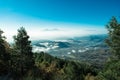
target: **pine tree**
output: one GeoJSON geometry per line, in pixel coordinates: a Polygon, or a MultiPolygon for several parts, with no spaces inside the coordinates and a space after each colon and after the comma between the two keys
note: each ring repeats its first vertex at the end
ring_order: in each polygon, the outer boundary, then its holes
{"type": "Polygon", "coordinates": [[[3,32],[4,31],[0,30],[0,75],[5,74],[7,74],[9,69],[9,57],[10,57],[8,52],[6,48],[7,42],[6,43],[5,38],[6,37],[2,36],[3,32]]]}
{"type": "Polygon", "coordinates": [[[111,21],[110,22],[107,26],[108,34],[108,40],[107,38],[106,42],[108,45],[112,53],[116,58],[120,59],[120,24],[115,17],[112,17],[111,21]]]}
{"type": "Polygon", "coordinates": [[[19,65],[18,66],[17,68],[19,69],[21,75],[23,75],[30,69],[34,66],[34,62],[32,50],[31,41],[29,41],[29,36],[28,36],[26,31],[25,28],[21,27],[22,28],[18,29],[18,34],[15,36],[14,37],[15,44],[14,49],[17,54],[18,58],[17,59],[17,63],[15,63],[19,65]]]}
{"type": "Polygon", "coordinates": [[[112,56],[106,64],[102,72],[100,72],[97,78],[99,78],[96,80],[120,80],[120,24],[115,17],[113,17],[110,22],[107,26],[108,32],[108,37],[106,41],[107,44],[110,49],[110,50],[113,55],[112,56]]]}

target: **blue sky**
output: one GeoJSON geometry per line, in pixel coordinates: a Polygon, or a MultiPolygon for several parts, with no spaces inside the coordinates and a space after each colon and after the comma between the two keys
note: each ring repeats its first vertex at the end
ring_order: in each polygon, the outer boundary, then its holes
{"type": "Polygon", "coordinates": [[[108,22],[112,16],[114,16],[119,17],[120,15],[120,5],[119,7],[120,0],[0,0],[0,26],[1,26],[0,28],[4,30],[6,33],[7,37],[9,37],[12,35],[16,33],[15,30],[22,26],[23,26],[27,29],[31,36],[35,38],[35,35],[39,36],[41,36],[37,34],[41,31],[43,36],[42,37],[46,36],[46,37],[51,33],[49,36],[54,36],[56,35],[52,35],[56,32],[52,31],[54,30],[58,31],[55,34],[67,37],[70,34],[75,33],[72,35],[81,35],[76,33],[80,32],[82,28],[82,30],[84,33],[90,31],[89,33],[93,33],[93,34],[97,32],[103,34],[101,33],[105,33],[105,26],[108,22]],[[65,30],[69,29],[68,30],[68,35],[64,35],[62,34],[67,34],[65,30]],[[37,29],[39,31],[36,33],[35,33],[37,29]],[[62,33],[59,31],[63,31],[62,33]],[[31,32],[29,31],[34,30],[31,32]],[[47,31],[47,35],[46,33],[47,31]]]}

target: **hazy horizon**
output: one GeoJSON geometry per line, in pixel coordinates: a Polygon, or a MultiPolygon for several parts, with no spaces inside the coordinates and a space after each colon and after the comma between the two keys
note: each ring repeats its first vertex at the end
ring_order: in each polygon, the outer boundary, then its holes
{"type": "MultiPolygon", "coordinates": [[[[24,26],[23,27],[25,28],[27,32],[30,37],[31,40],[52,40],[70,38],[83,36],[92,35],[107,34],[107,30],[104,28],[98,27],[100,28],[96,28],[96,26],[92,25],[84,25],[68,24],[53,24],[45,25],[47,24],[39,25],[38,23],[38,26],[45,26],[43,27],[29,27],[32,26],[34,26],[34,24],[31,25],[29,24],[30,23],[26,24],[26,26],[24,26]],[[51,26],[51,28],[49,27],[47,26],[51,26]],[[30,26],[28,26],[27,27],[28,24],[30,26]]],[[[21,26],[19,26],[12,28],[12,27],[9,29],[6,27],[4,27],[0,28],[4,31],[4,35],[7,37],[7,41],[12,42],[13,42],[13,36],[17,34],[17,31],[21,26]]],[[[12,25],[13,26],[16,26],[14,25],[16,24],[12,25]]]]}

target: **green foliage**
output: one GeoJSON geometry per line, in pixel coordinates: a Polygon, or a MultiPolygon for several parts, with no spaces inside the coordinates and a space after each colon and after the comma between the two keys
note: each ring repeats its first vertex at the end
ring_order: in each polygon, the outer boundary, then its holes
{"type": "Polygon", "coordinates": [[[120,74],[120,60],[112,60],[108,62],[107,62],[103,71],[99,73],[98,78],[97,76],[98,80],[120,80],[120,76],[119,78],[120,74]]]}
{"type": "Polygon", "coordinates": [[[0,30],[0,75],[7,74],[9,70],[9,54],[6,47],[7,45],[7,41],[6,43],[5,38],[6,37],[2,36],[3,32],[4,31],[0,30]]]}
{"type": "Polygon", "coordinates": [[[32,50],[32,46],[30,45],[31,41],[29,41],[29,36],[27,34],[26,30],[22,27],[18,30],[18,34],[15,36],[14,37],[15,44],[14,45],[12,57],[11,61],[13,66],[13,71],[15,67],[16,69],[20,74],[21,75],[23,75],[30,69],[34,66],[34,62],[32,50]]]}
{"type": "Polygon", "coordinates": [[[42,52],[43,53],[35,53],[34,56],[36,64],[36,66],[38,66],[42,71],[43,69],[43,73],[42,74],[48,75],[50,77],[49,80],[57,80],[55,79],[60,80],[84,80],[86,75],[89,73],[89,74],[94,75],[94,73],[96,73],[92,66],[88,64],[84,63],[75,62],[73,61],[63,60],[58,58],[52,57],[52,56],[42,52]]]}
{"type": "Polygon", "coordinates": [[[108,62],[107,62],[103,71],[99,73],[98,77],[97,75],[97,80],[120,80],[120,23],[118,23],[117,19],[114,17],[113,17],[110,22],[107,26],[108,31],[108,35],[109,35],[107,40],[106,41],[106,42],[108,45],[112,54],[113,54],[108,62]]]}
{"type": "Polygon", "coordinates": [[[116,58],[120,59],[120,24],[115,17],[113,17],[108,25],[106,26],[108,31],[108,40],[107,38],[106,42],[110,48],[111,52],[116,56],[116,58]]]}

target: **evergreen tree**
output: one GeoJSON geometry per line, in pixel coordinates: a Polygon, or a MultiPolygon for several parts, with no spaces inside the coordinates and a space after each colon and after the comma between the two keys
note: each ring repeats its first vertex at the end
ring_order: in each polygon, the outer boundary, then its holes
{"type": "Polygon", "coordinates": [[[9,56],[8,52],[6,48],[7,42],[6,43],[5,38],[6,37],[2,36],[3,32],[4,31],[0,30],[0,75],[8,73],[9,67],[9,63],[8,59],[9,61],[9,56]]]}
{"type": "Polygon", "coordinates": [[[120,59],[120,23],[115,19],[117,18],[113,17],[110,22],[107,26],[108,34],[108,40],[107,38],[106,42],[110,48],[110,49],[112,53],[116,58],[120,59]]]}
{"type": "Polygon", "coordinates": [[[18,33],[15,37],[14,35],[15,46],[14,44],[14,50],[16,51],[14,51],[17,55],[17,63],[14,63],[18,65],[17,70],[19,70],[21,75],[23,75],[30,69],[34,66],[34,62],[32,50],[31,41],[29,41],[29,36],[28,36],[26,31],[25,28],[21,27],[22,28],[18,29],[18,33]]]}
{"type": "Polygon", "coordinates": [[[97,80],[120,80],[120,24],[115,17],[113,17],[110,22],[107,26],[108,32],[108,39],[106,40],[106,44],[107,43],[109,48],[110,48],[111,53],[113,54],[109,61],[107,62],[103,71],[99,73],[98,78],[97,76],[97,80]]]}

